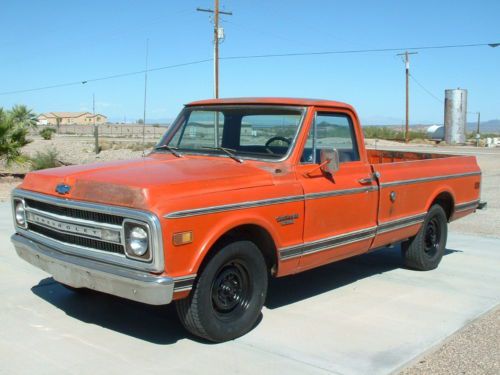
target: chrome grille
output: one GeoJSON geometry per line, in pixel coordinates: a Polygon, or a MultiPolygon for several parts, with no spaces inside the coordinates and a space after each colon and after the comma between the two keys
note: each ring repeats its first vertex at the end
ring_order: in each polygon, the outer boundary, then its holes
{"type": "Polygon", "coordinates": [[[164,260],[161,224],[156,214],[142,210],[90,202],[73,200],[61,197],[56,197],[20,189],[16,189],[12,192],[14,223],[17,233],[50,248],[58,251],[112,264],[123,266],[128,268],[159,273],[164,271],[164,260]],[[132,258],[127,253],[124,246],[125,222],[134,221],[145,224],[149,231],[151,257],[145,260],[132,258]],[[15,219],[14,205],[20,201],[24,204],[26,225],[19,225],[15,219]]]}
{"type": "Polygon", "coordinates": [[[124,254],[124,249],[123,245],[78,236],[67,233],[63,233],[38,225],[32,223],[28,223],[28,230],[65,243],[98,250],[114,253],[120,254],[124,254]]]}
{"type": "Polygon", "coordinates": [[[43,211],[63,216],[79,219],[92,221],[100,223],[104,223],[117,225],[121,225],[124,219],[123,217],[109,214],[91,211],[87,211],[79,209],[74,208],[55,205],[48,203],[31,199],[24,199],[27,206],[43,211]]]}
{"type": "Polygon", "coordinates": [[[58,205],[32,199],[24,199],[26,211],[27,229],[29,231],[69,245],[81,247],[91,250],[98,250],[117,255],[125,255],[124,245],[120,239],[114,242],[101,237],[104,230],[113,231],[121,237],[121,227],[125,217],[93,211],[88,211],[76,208],[58,205]]]}

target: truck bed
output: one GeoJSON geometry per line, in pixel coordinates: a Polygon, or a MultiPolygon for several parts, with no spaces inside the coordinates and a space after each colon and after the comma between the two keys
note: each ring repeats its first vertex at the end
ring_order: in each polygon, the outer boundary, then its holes
{"type": "Polygon", "coordinates": [[[423,152],[394,151],[392,150],[367,149],[368,160],[372,164],[377,164],[390,163],[410,161],[422,160],[435,159],[440,159],[444,158],[455,157],[455,155],[423,152]]]}
{"type": "MultiPolygon", "coordinates": [[[[447,210],[448,220],[455,220],[475,210],[479,203],[481,179],[481,173],[474,156],[461,156],[446,154],[375,150],[367,150],[368,160],[372,167],[373,172],[377,172],[380,195],[378,213],[378,225],[383,228],[385,223],[414,217],[417,224],[421,220],[434,201],[441,199],[452,203],[447,210]]],[[[373,247],[384,245],[399,240],[405,236],[413,236],[416,232],[418,225],[414,227],[412,232],[409,226],[400,231],[393,231],[386,234],[380,233],[374,242],[373,247]]]]}

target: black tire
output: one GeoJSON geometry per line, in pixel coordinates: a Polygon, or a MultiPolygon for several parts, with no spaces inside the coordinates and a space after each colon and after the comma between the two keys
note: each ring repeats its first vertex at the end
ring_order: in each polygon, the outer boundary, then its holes
{"type": "Polygon", "coordinates": [[[439,205],[433,205],[428,212],[420,230],[417,235],[402,244],[402,249],[405,265],[410,268],[423,271],[433,270],[437,268],[444,254],[447,238],[447,217],[443,208],[439,205]]]}
{"type": "Polygon", "coordinates": [[[177,313],[184,327],[194,335],[215,342],[222,342],[234,339],[243,335],[252,329],[260,316],[267,292],[268,272],[265,260],[261,252],[253,242],[247,241],[236,241],[226,245],[210,259],[197,279],[189,296],[176,302],[177,313]]]}

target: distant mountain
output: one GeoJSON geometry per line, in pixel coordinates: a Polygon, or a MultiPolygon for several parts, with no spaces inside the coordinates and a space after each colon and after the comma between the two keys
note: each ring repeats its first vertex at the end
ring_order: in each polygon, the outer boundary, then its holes
{"type": "MultiPolygon", "coordinates": [[[[491,120],[483,122],[481,122],[480,127],[480,132],[483,133],[500,133],[500,119],[494,119],[496,120],[491,120]]],[[[477,126],[477,122],[468,122],[467,125],[467,130],[468,132],[472,132],[476,130],[477,126]]]]}

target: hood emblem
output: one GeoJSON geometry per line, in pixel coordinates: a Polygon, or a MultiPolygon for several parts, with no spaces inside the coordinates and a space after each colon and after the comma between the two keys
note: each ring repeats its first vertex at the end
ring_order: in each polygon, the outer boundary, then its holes
{"type": "Polygon", "coordinates": [[[71,188],[72,187],[66,184],[58,184],[56,187],[55,191],[60,194],[63,195],[67,194],[70,192],[71,188]]]}

